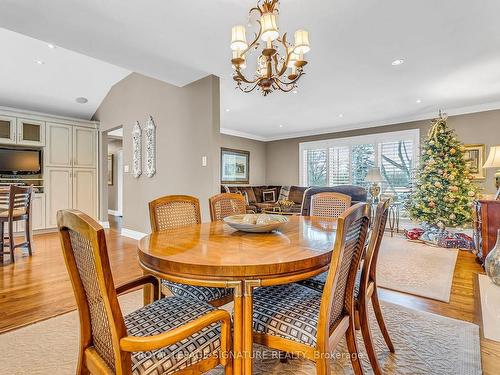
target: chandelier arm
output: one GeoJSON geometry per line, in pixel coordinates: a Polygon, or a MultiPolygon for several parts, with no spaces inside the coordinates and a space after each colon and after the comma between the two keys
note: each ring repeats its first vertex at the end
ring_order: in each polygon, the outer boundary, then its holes
{"type": "Polygon", "coordinates": [[[259,32],[255,34],[255,38],[251,44],[243,51],[242,50],[241,56],[244,56],[248,52],[255,46],[256,49],[261,44],[258,42],[262,32],[262,26],[260,21],[256,21],[259,25],[259,32]]]}
{"type": "Polygon", "coordinates": [[[281,76],[285,73],[288,66],[289,60],[293,51],[289,53],[287,44],[286,37],[287,34],[285,33],[282,38],[278,39],[283,45],[284,46],[286,58],[280,70],[279,68],[279,71],[276,65],[276,71],[278,76],[281,76]]]}
{"type": "Polygon", "coordinates": [[[260,78],[258,78],[252,81],[248,80],[240,71],[239,69],[235,71],[237,77],[242,81],[249,84],[253,84],[259,81],[260,78]]]}
{"type": "Polygon", "coordinates": [[[274,78],[282,84],[285,85],[294,85],[304,73],[301,71],[299,71],[299,73],[295,79],[289,82],[286,82],[279,79],[279,77],[274,78]]]}
{"type": "Polygon", "coordinates": [[[295,87],[295,85],[290,82],[291,83],[286,83],[279,81],[281,80],[275,79],[274,82],[279,89],[284,92],[288,92],[292,91],[295,87]],[[286,86],[292,85],[291,86],[290,88],[286,87],[282,87],[280,84],[280,83],[286,86]]]}
{"type": "Polygon", "coordinates": [[[254,86],[249,89],[244,88],[243,89],[241,85],[238,85],[238,87],[241,91],[245,93],[249,93],[253,91],[258,85],[257,83],[253,85],[254,86]]]}

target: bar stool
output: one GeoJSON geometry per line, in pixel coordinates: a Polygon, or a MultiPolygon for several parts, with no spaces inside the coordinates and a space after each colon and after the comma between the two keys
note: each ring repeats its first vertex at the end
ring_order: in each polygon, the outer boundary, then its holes
{"type": "Polygon", "coordinates": [[[14,251],[16,248],[23,247],[27,247],[30,257],[32,254],[31,241],[32,243],[31,232],[30,217],[31,199],[33,190],[32,186],[27,187],[11,185],[8,192],[0,193],[0,230],[2,234],[0,237],[0,254],[3,260],[3,255],[10,254],[11,262],[15,263],[14,251]],[[14,240],[13,229],[14,222],[24,220],[25,220],[25,242],[16,245],[14,240]],[[5,236],[4,229],[4,224],[7,223],[8,229],[8,236],[5,236]],[[9,251],[4,251],[4,247],[9,247],[9,251]],[[4,241],[8,239],[8,244],[4,241]]]}

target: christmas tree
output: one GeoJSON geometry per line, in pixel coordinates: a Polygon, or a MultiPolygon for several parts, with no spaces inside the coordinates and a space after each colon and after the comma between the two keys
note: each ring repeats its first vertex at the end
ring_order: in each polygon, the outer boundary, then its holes
{"type": "Polygon", "coordinates": [[[454,227],[468,225],[472,220],[472,203],[478,192],[477,186],[472,183],[472,177],[464,157],[464,146],[457,138],[453,130],[447,126],[447,118],[440,113],[438,118],[433,121],[428,137],[423,146],[420,169],[417,176],[415,189],[409,202],[409,212],[411,219],[445,228],[445,226],[454,227]]]}

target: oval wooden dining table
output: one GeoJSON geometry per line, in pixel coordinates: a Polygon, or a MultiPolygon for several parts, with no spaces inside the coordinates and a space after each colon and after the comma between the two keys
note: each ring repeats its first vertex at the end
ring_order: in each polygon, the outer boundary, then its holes
{"type": "Polygon", "coordinates": [[[252,336],[253,302],[252,293],[254,288],[289,283],[312,277],[328,269],[336,234],[336,220],[314,217],[292,216],[278,231],[267,233],[248,233],[237,231],[223,222],[204,223],[150,234],[139,241],[138,250],[140,264],[145,273],[150,273],[160,278],[196,286],[234,288],[234,331],[233,336],[234,374],[252,375],[252,336]]]}

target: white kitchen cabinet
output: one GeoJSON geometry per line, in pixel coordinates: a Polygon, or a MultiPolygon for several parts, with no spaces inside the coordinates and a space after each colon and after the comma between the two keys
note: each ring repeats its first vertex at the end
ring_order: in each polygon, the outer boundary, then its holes
{"type": "Polygon", "coordinates": [[[73,171],[73,208],[83,212],[95,219],[97,218],[97,180],[96,182],[97,175],[95,169],[74,168],[73,171]]]}
{"type": "Polygon", "coordinates": [[[16,144],[26,146],[35,146],[40,147],[45,145],[45,122],[31,119],[17,118],[17,139],[16,144]]]}
{"type": "Polygon", "coordinates": [[[97,152],[97,133],[95,129],[80,127],[73,127],[73,167],[78,168],[96,168],[97,152]]]}
{"type": "Polygon", "coordinates": [[[44,154],[44,163],[46,167],[72,167],[72,153],[73,131],[73,126],[54,123],[47,123],[46,130],[46,146],[44,154]]]}
{"type": "Polygon", "coordinates": [[[46,221],[45,223],[47,228],[53,228],[57,227],[57,210],[70,209],[73,207],[73,187],[72,168],[54,168],[50,167],[44,169],[44,177],[46,200],[46,221]]]}
{"type": "Polygon", "coordinates": [[[0,115],[0,144],[16,144],[16,118],[14,117],[0,115]]]}

